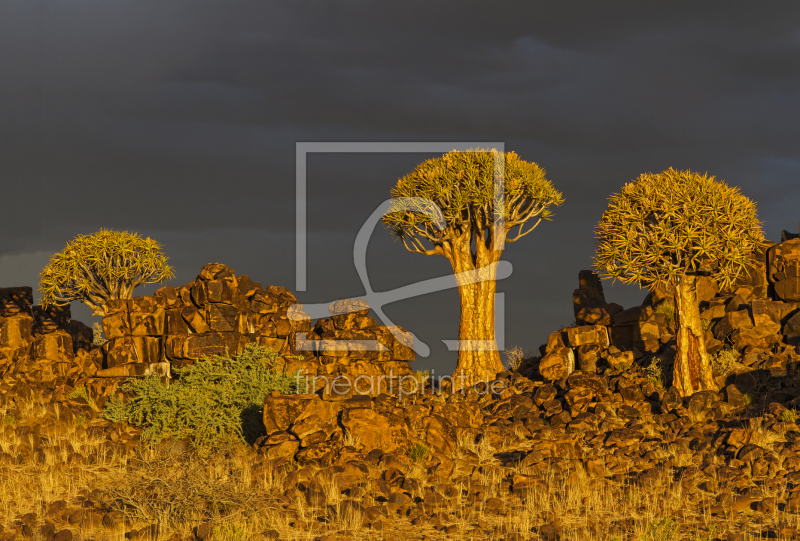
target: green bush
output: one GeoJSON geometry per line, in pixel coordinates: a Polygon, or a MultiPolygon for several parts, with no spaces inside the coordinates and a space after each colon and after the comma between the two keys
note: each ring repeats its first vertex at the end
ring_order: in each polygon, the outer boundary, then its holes
{"type": "Polygon", "coordinates": [[[425,460],[428,455],[429,451],[427,447],[417,442],[409,451],[409,456],[413,462],[421,462],[425,460]]]}
{"type": "Polygon", "coordinates": [[[190,438],[196,447],[203,447],[226,441],[237,440],[251,443],[263,433],[262,410],[265,397],[271,392],[296,393],[298,384],[296,374],[277,373],[274,369],[279,353],[255,344],[248,344],[243,352],[235,356],[216,356],[176,370],[176,381],[163,381],[157,376],[128,380],[120,387],[121,391],[132,395],[127,401],[117,397],[108,400],[101,417],[113,422],[124,421],[143,429],[142,440],[146,443],[157,443],[166,439],[190,438]]]}
{"type": "Polygon", "coordinates": [[[664,378],[661,357],[656,356],[652,358],[651,362],[644,370],[646,377],[655,387],[664,388],[666,383],[664,378]]]}

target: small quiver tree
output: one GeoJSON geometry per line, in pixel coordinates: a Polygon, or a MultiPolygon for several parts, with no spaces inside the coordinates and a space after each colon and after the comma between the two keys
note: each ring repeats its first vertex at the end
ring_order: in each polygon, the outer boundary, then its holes
{"type": "Polygon", "coordinates": [[[637,283],[652,290],[659,284],[674,288],[678,323],[677,345],[678,351],[673,368],[673,384],[684,397],[701,390],[716,390],[705,345],[696,292],[696,276],[711,276],[721,288],[726,288],[747,268],[749,255],[762,244],[764,238],[754,202],[741,194],[739,190],[709,176],[671,168],[658,174],[644,174],[611,196],[609,205],[597,227],[598,248],[594,266],[600,273],[626,283],[637,283]]]}
{"type": "Polygon", "coordinates": [[[159,282],[173,277],[173,270],[167,263],[167,258],[161,251],[161,246],[155,240],[130,233],[104,229],[92,235],[80,235],[66,245],[63,251],[53,255],[49,263],[41,272],[39,289],[42,294],[41,302],[43,306],[53,305],[62,306],[78,299],[88,305],[96,316],[106,316],[106,303],[113,299],[130,299],[135,286],[159,282]]]}
{"type": "Polygon", "coordinates": [[[398,181],[391,193],[393,198],[421,198],[420,209],[407,208],[386,214],[384,221],[409,251],[426,255],[442,255],[448,259],[456,275],[461,301],[459,343],[471,345],[459,349],[458,362],[453,378],[456,388],[492,379],[504,369],[496,346],[494,303],[497,264],[500,260],[504,242],[514,242],[529,233],[544,219],[551,219],[550,207],[562,204],[564,198],[545,177],[545,171],[535,163],[523,161],[515,152],[502,153],[495,150],[470,150],[451,152],[424,162],[398,181]],[[423,207],[434,202],[444,217],[444,227],[440,228],[423,207]],[[505,186],[503,190],[495,189],[500,178],[505,186]],[[498,194],[503,194],[503,204],[499,204],[498,194]]]}

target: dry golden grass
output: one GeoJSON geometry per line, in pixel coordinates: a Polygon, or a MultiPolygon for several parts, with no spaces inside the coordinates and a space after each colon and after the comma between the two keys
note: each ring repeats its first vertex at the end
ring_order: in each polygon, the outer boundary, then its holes
{"type": "MultiPolygon", "coordinates": [[[[167,448],[149,449],[130,441],[127,454],[121,451],[132,436],[123,426],[111,426],[115,443],[111,446],[102,422],[81,419],[55,406],[28,403],[13,409],[13,421],[0,421],[0,523],[10,530],[16,517],[33,512],[43,521],[49,505],[61,499],[76,509],[99,488],[111,507],[125,512],[128,522],[126,529],[83,528],[62,523],[56,529],[71,528],[75,541],[96,540],[123,541],[125,531],[159,524],[159,539],[168,539],[174,533],[187,540],[196,526],[209,520],[217,527],[217,540],[236,541],[263,539],[266,531],[274,531],[279,539],[307,541],[330,534],[349,539],[537,539],[540,530],[554,524],[564,540],[586,541],[619,540],[651,541],[725,539],[728,532],[743,532],[745,540],[760,538],[761,532],[778,532],[776,539],[794,539],[791,528],[800,528],[799,516],[776,509],[770,512],[720,510],[717,494],[736,494],[721,483],[718,491],[705,492],[700,476],[680,478],[671,470],[656,468],[646,483],[637,484],[589,475],[581,462],[564,458],[553,461],[545,471],[535,470],[539,480],[522,493],[509,493],[509,476],[534,474],[531,469],[502,465],[498,457],[511,448],[506,441],[493,448],[487,437],[476,443],[462,442],[452,457],[459,465],[452,483],[437,484],[428,474],[426,462],[409,462],[407,477],[419,482],[411,497],[423,498],[431,486],[447,495],[435,518],[413,525],[380,497],[375,484],[384,469],[371,464],[358,500],[364,508],[380,506],[385,527],[382,531],[370,530],[360,508],[346,503],[350,496],[341,492],[334,477],[292,463],[277,469],[266,468],[262,457],[247,447],[236,445],[204,454],[192,452],[172,457],[167,448]],[[300,491],[290,491],[284,497],[286,476],[296,471],[302,479],[315,479],[327,499],[324,507],[310,507],[300,491]],[[42,428],[21,436],[19,428],[38,425],[42,428]],[[434,530],[434,522],[451,527],[449,534],[434,530]],[[498,499],[502,501],[502,512],[492,510],[498,499]]],[[[655,462],[669,461],[676,468],[698,466],[697,455],[676,444],[666,444],[652,453],[655,462]]],[[[783,440],[783,434],[765,429],[756,419],[749,422],[756,442],[767,448],[783,440]]],[[[764,497],[785,501],[788,495],[785,481],[764,484],[764,497]]],[[[620,455],[611,470],[622,475],[638,470],[637,462],[620,455]]],[[[7,419],[10,411],[0,408],[0,418],[7,419]]],[[[46,540],[36,531],[32,540],[46,540]]]]}

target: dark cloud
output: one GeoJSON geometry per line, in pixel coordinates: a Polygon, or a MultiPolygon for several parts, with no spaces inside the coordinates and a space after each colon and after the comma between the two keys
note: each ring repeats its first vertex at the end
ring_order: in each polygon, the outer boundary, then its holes
{"type": "MultiPolygon", "coordinates": [[[[797,229],[800,97],[800,5],[794,2],[738,3],[722,2],[406,2],[389,5],[377,2],[91,2],[60,4],[31,1],[0,5],[0,175],[5,203],[0,218],[0,278],[4,284],[37,282],[33,269],[72,237],[104,227],[134,230],[161,240],[177,269],[179,284],[191,280],[205,261],[222,261],[265,282],[294,287],[295,142],[300,141],[498,141],[543,166],[567,200],[554,219],[506,252],[515,273],[499,287],[507,293],[507,340],[534,350],[549,332],[572,321],[570,298],[578,270],[592,265],[594,227],[610,194],[640,173],[674,166],[710,172],[757,200],[768,238],[777,239],[782,228],[797,229]]],[[[352,244],[359,227],[399,178],[428,155],[320,155],[308,157],[309,291],[299,296],[310,302],[363,293],[352,263],[352,244]]],[[[408,254],[381,229],[370,242],[368,262],[375,289],[389,289],[448,272],[446,260],[408,254]]],[[[431,343],[457,334],[458,295],[452,291],[398,303],[386,312],[431,343]]],[[[636,288],[614,286],[608,296],[628,306],[645,295],[636,288]]],[[[437,345],[430,366],[451,368],[454,357],[437,345]]]]}

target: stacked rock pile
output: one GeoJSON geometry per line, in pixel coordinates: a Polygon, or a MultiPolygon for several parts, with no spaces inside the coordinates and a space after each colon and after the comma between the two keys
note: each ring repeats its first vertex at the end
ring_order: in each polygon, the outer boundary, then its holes
{"type": "Polygon", "coordinates": [[[92,330],[80,322],[71,320],[70,306],[60,307],[51,306],[46,309],[33,305],[33,296],[31,287],[0,288],[0,374],[9,377],[17,373],[26,374],[40,381],[50,381],[59,376],[63,377],[81,373],[86,369],[91,372],[92,364],[89,354],[92,348],[92,330]]]}
{"type": "MultiPolygon", "coordinates": [[[[779,244],[767,243],[753,258],[748,276],[741,277],[729,290],[719,291],[714,281],[704,276],[697,279],[697,294],[706,335],[705,340],[707,351],[714,356],[727,349],[739,360],[739,370],[765,369],[780,375],[793,368],[800,359],[796,348],[800,341],[800,239],[788,239],[779,244]]],[[[547,381],[563,380],[575,370],[594,372],[607,368],[629,367],[636,363],[647,366],[655,360],[667,367],[676,351],[676,327],[674,297],[662,287],[649,294],[642,305],[626,309],[614,303],[607,303],[598,276],[590,271],[580,271],[579,288],[572,294],[576,325],[549,334],[547,344],[540,347],[541,357],[529,359],[520,370],[529,377],[539,373],[547,381]]],[[[726,383],[726,375],[717,370],[717,382],[722,388],[726,383]]]]}
{"type": "Polygon", "coordinates": [[[331,317],[312,322],[289,290],[278,286],[263,286],[244,275],[237,277],[232,269],[222,264],[214,263],[205,265],[194,282],[179,287],[167,286],[156,291],[153,296],[109,303],[109,313],[103,320],[104,334],[109,340],[104,347],[104,370],[98,371],[99,376],[117,377],[159,372],[168,373],[169,367],[181,367],[207,356],[241,353],[247,343],[257,343],[280,352],[283,365],[277,368],[290,372],[298,371],[309,376],[351,375],[352,379],[363,374],[393,374],[398,376],[410,373],[408,362],[415,359],[408,333],[378,325],[368,314],[369,306],[340,301],[331,305],[331,317]],[[378,340],[384,351],[368,351],[359,342],[364,340],[378,340]]]}

